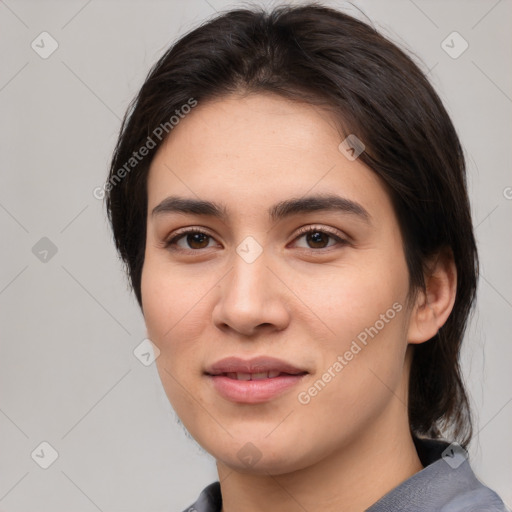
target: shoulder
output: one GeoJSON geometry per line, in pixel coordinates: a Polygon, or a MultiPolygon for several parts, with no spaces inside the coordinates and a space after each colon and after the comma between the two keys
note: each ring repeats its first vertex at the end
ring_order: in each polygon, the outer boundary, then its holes
{"type": "Polygon", "coordinates": [[[480,512],[484,511],[489,512],[511,512],[496,493],[487,487],[480,483],[480,487],[462,493],[455,497],[444,505],[440,512],[480,512]]]}
{"type": "Polygon", "coordinates": [[[504,503],[494,491],[484,485],[475,475],[467,458],[467,452],[456,443],[449,443],[444,441],[423,439],[415,441],[417,450],[424,468],[384,496],[367,511],[370,512],[382,512],[390,510],[397,512],[414,510],[420,512],[438,511],[443,512],[511,512],[504,503]]]}

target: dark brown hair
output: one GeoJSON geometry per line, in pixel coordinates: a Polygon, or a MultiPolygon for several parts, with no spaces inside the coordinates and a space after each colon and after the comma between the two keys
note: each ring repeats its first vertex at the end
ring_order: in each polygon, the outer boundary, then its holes
{"type": "Polygon", "coordinates": [[[476,290],[478,261],[467,192],[463,151],[449,116],[424,74],[409,56],[367,24],[339,11],[314,3],[298,6],[280,5],[268,13],[260,7],[232,10],[218,15],[182,37],[154,65],[124,118],[105,189],[107,207],[117,249],[126,266],[132,287],[141,307],[141,278],[145,249],[147,208],[147,177],[152,158],[172,127],[171,118],[181,114],[184,105],[238,93],[272,92],[286,98],[324,106],[334,112],[346,134],[353,133],[367,146],[359,158],[382,179],[390,194],[402,232],[412,291],[423,289],[427,259],[441,249],[451,249],[457,269],[457,293],[453,311],[445,324],[431,340],[415,346],[410,376],[409,415],[411,431],[418,436],[440,437],[447,431],[465,447],[472,436],[471,414],[459,364],[459,351],[476,290]],[[130,160],[150,139],[152,148],[144,159],[130,160]]]}

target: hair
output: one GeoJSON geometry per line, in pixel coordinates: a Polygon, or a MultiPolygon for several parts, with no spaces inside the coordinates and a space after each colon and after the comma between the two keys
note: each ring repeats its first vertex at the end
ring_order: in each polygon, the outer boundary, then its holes
{"type": "Polygon", "coordinates": [[[172,129],[170,119],[195,101],[199,103],[233,94],[273,93],[287,99],[323,106],[333,112],[345,132],[356,135],[366,146],[359,159],[380,177],[390,195],[401,230],[411,291],[424,290],[428,260],[444,249],[450,251],[457,269],[456,297],[452,312],[437,334],[427,342],[414,346],[409,381],[408,413],[411,432],[417,437],[440,438],[447,431],[465,447],[472,438],[472,418],[459,361],[460,348],[475,296],[478,276],[478,260],[466,184],[465,159],[456,131],[440,99],[424,74],[408,55],[369,25],[346,14],[315,2],[301,6],[281,5],[268,12],[260,7],[236,9],[219,14],[186,34],[171,46],[152,68],[124,117],[105,186],[107,211],[116,246],[141,309],[141,278],[145,251],[147,211],[147,178],[152,158],[172,129]],[[152,149],[145,158],[134,158],[135,152],[151,141],[152,149]]]}

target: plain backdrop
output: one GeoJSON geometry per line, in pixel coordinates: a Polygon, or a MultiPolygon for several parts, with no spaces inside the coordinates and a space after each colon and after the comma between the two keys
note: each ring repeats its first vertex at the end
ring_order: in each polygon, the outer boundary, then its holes
{"type": "MultiPolygon", "coordinates": [[[[163,392],[154,364],[145,367],[133,353],[146,335],[142,316],[128,286],[113,246],[102,202],[93,196],[94,188],[103,185],[122,116],[152,65],[174,40],[217,12],[242,3],[219,0],[147,1],[82,0],[60,1],[1,0],[0,5],[0,173],[1,266],[0,275],[0,510],[10,512],[181,511],[194,501],[202,488],[217,478],[213,459],[185,434],[163,392]]],[[[415,61],[425,70],[451,115],[466,152],[474,222],[482,264],[477,307],[467,335],[463,356],[464,371],[476,415],[476,434],[470,452],[473,468],[482,481],[497,491],[510,506],[512,502],[512,326],[511,225],[512,201],[511,148],[512,134],[511,1],[366,0],[352,2],[323,2],[364,19],[363,12],[386,36],[413,52],[415,61]]]]}

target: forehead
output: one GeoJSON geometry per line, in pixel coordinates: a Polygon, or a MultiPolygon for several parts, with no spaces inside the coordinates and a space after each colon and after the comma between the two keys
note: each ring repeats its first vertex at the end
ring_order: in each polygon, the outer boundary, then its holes
{"type": "Polygon", "coordinates": [[[365,203],[369,210],[375,207],[389,207],[389,199],[381,180],[358,159],[352,161],[338,148],[344,137],[338,131],[336,120],[330,112],[313,105],[288,100],[272,94],[253,94],[246,96],[231,96],[199,104],[175,126],[166,141],[159,149],[151,165],[148,180],[148,212],[169,195],[178,195],[209,200],[223,199],[223,203],[248,215],[258,209],[267,211],[266,205],[274,204],[291,196],[300,197],[305,195],[337,193],[350,200],[365,203]]]}

